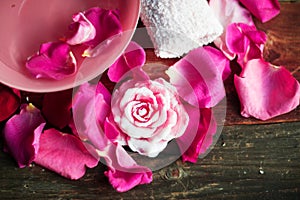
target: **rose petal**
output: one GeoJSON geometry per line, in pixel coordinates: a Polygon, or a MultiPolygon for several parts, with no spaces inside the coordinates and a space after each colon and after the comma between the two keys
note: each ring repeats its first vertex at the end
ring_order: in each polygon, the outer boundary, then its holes
{"type": "Polygon", "coordinates": [[[250,25],[254,25],[250,12],[244,8],[239,4],[238,0],[209,0],[209,4],[216,16],[221,23],[223,27],[224,31],[222,35],[214,41],[215,45],[231,60],[233,60],[235,56],[235,54],[230,51],[227,47],[226,42],[226,29],[229,24],[236,23],[244,23],[250,25]]]}
{"type": "Polygon", "coordinates": [[[213,59],[215,59],[203,48],[199,48],[190,52],[189,54],[169,68],[166,72],[170,78],[170,83],[175,86],[178,91],[179,95],[185,100],[191,104],[197,107],[204,108],[212,107],[214,106],[225,97],[225,91],[223,83],[222,76],[223,71],[219,71],[218,66],[213,59]]]}
{"type": "Polygon", "coordinates": [[[209,55],[212,59],[215,64],[220,72],[222,72],[222,79],[225,80],[226,80],[231,73],[230,62],[224,54],[220,51],[215,48],[208,46],[206,46],[202,48],[206,49],[205,50],[209,55]]]}
{"type": "Polygon", "coordinates": [[[71,118],[71,114],[72,94],[72,90],[68,90],[64,91],[51,93],[47,93],[44,95],[42,112],[46,120],[51,124],[61,129],[63,128],[70,123],[71,118]]]}
{"type": "Polygon", "coordinates": [[[85,173],[85,166],[90,168],[94,167],[98,164],[98,160],[91,155],[84,146],[82,141],[73,135],[67,134],[62,133],[54,129],[49,129],[42,134],[40,138],[40,147],[34,162],[63,176],[70,179],[78,179],[82,177],[85,173]]]}
{"type": "Polygon", "coordinates": [[[264,22],[266,22],[270,20],[276,16],[280,13],[280,5],[278,1],[279,0],[264,0],[263,2],[260,0],[250,0],[252,1],[246,0],[240,0],[241,3],[256,17],[261,21],[264,22]]]}
{"type": "Polygon", "coordinates": [[[152,174],[151,170],[146,167],[140,166],[136,164],[136,163],[120,145],[111,145],[108,151],[107,150],[106,163],[110,169],[104,173],[108,178],[113,187],[119,192],[125,192],[140,184],[147,184],[152,182],[152,174]]]}
{"type": "MultiPolygon", "coordinates": [[[[74,98],[72,107],[74,123],[80,138],[83,140],[88,140],[92,143],[97,146],[97,148],[103,149],[108,145],[108,140],[103,133],[103,128],[105,119],[109,114],[110,110],[110,106],[106,103],[105,98],[111,98],[109,97],[104,97],[105,93],[95,93],[100,87],[86,83],[81,86],[80,87],[74,98]],[[98,138],[101,137],[101,139],[98,138]]],[[[104,89],[104,86],[100,88],[104,89]]]]}
{"type": "Polygon", "coordinates": [[[43,128],[45,124],[45,122],[39,110],[32,105],[22,105],[20,114],[14,116],[7,121],[3,130],[5,145],[5,150],[13,156],[17,162],[20,168],[22,168],[28,165],[32,162],[35,157],[39,147],[38,141],[43,128]]]}
{"type": "Polygon", "coordinates": [[[136,43],[134,42],[130,42],[130,43],[123,54],[117,59],[113,65],[109,68],[108,73],[109,79],[114,82],[118,82],[123,76],[125,74],[132,69],[136,67],[141,67],[145,64],[146,56],[144,49],[136,43]]]}
{"type": "Polygon", "coordinates": [[[300,93],[300,87],[298,82],[290,73],[290,72],[283,67],[277,67],[270,64],[266,62],[261,59],[255,59],[249,61],[244,68],[240,76],[235,76],[234,82],[236,89],[238,93],[241,104],[241,113],[244,117],[248,117],[252,116],[262,120],[266,120],[279,115],[289,112],[294,109],[299,105],[300,93]]]}
{"type": "MultiPolygon", "coordinates": [[[[184,162],[188,161],[194,163],[196,163],[199,156],[207,151],[211,146],[213,142],[213,137],[216,132],[216,123],[214,119],[213,114],[211,109],[200,109],[200,121],[199,123],[194,120],[190,120],[187,130],[182,137],[178,138],[177,142],[182,152],[182,158],[184,162]],[[195,132],[196,129],[196,134],[195,132]]],[[[190,117],[196,116],[198,109],[190,107],[188,110],[190,117]]]]}
{"type": "Polygon", "coordinates": [[[32,75],[36,78],[47,78],[51,79],[60,80],[74,74],[77,70],[77,66],[75,58],[68,44],[61,42],[49,42],[41,45],[39,52],[28,59],[26,63],[26,67],[32,75]]]}
{"type": "Polygon", "coordinates": [[[5,86],[0,84],[0,104],[1,108],[0,117],[0,122],[1,122],[9,118],[18,108],[20,104],[20,97],[15,94],[13,90],[5,86]]]}
{"type": "Polygon", "coordinates": [[[94,47],[96,52],[97,51],[96,47],[101,43],[106,40],[121,33],[122,29],[121,23],[119,17],[119,10],[106,10],[98,7],[94,7],[85,11],[73,16],[74,23],[70,25],[71,32],[75,31],[67,41],[68,43],[73,45],[76,44],[82,44],[88,48],[83,54],[83,56],[87,56],[92,57],[97,54],[93,51],[94,47]]]}
{"type": "Polygon", "coordinates": [[[226,42],[228,49],[232,52],[238,55],[238,63],[243,67],[246,62],[252,59],[261,58],[262,58],[262,54],[265,42],[266,42],[267,38],[266,34],[262,31],[257,30],[255,26],[250,26],[246,24],[240,23],[236,23],[232,24],[227,27],[226,42]]]}

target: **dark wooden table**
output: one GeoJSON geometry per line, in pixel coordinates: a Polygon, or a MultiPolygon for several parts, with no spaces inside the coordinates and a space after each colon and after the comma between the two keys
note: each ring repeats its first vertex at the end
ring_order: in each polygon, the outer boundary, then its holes
{"type": "MultiPolygon", "coordinates": [[[[233,87],[232,77],[226,81],[227,101],[227,112],[225,124],[221,135],[213,150],[203,159],[199,159],[197,164],[182,163],[180,160],[154,173],[154,181],[148,185],[139,186],[126,193],[118,193],[111,187],[103,173],[106,166],[100,165],[93,169],[89,169],[84,177],[77,181],[71,181],[63,178],[38,166],[34,166],[23,169],[19,169],[13,159],[1,151],[0,156],[0,199],[138,199],[285,199],[300,200],[300,107],[292,112],[268,121],[262,121],[242,118],[239,113],[239,103],[233,87]]],[[[300,79],[300,3],[281,2],[281,14],[270,22],[263,24],[256,22],[259,29],[266,31],[268,40],[264,54],[265,58],[274,64],[286,66],[299,81],[300,79]]],[[[147,50],[147,63],[157,62],[169,65],[174,63],[177,59],[165,60],[156,58],[151,50],[147,50]]],[[[159,70],[152,73],[160,73],[159,70]]]]}

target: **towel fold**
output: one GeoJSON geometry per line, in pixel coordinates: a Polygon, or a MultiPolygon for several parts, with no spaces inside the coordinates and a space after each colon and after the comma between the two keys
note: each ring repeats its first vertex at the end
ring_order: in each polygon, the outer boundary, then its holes
{"type": "Polygon", "coordinates": [[[162,58],[170,58],[179,57],[198,47],[208,44],[221,35],[223,30],[222,26],[216,18],[213,13],[206,0],[142,0],[141,18],[153,43],[156,55],[162,58]]]}

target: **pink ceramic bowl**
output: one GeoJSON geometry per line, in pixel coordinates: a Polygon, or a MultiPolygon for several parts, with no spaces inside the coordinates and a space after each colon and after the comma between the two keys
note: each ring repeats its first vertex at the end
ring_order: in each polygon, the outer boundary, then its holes
{"type": "Polygon", "coordinates": [[[139,16],[140,0],[66,0],[68,1],[58,0],[0,0],[0,22],[1,26],[0,35],[0,82],[7,85],[21,90],[33,92],[49,92],[58,91],[71,88],[79,85],[96,77],[105,71],[111,65],[127,46],[131,39],[135,29],[139,16]],[[35,79],[27,70],[25,67],[26,58],[37,52],[42,43],[49,41],[54,41],[61,37],[65,32],[72,19],[72,14],[83,11],[96,6],[107,9],[113,9],[118,8],[120,11],[120,18],[124,34],[118,37],[106,46],[104,52],[95,58],[88,58],[81,64],[76,75],[62,80],[35,79]]]}

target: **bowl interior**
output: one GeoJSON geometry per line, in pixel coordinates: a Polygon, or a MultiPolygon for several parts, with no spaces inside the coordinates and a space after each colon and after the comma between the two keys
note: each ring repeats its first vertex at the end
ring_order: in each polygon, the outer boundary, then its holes
{"type": "Polygon", "coordinates": [[[0,32],[0,82],[12,87],[26,91],[37,92],[49,92],[62,90],[74,87],[84,82],[92,79],[104,72],[116,59],[126,47],[131,39],[139,17],[139,12],[140,0],[134,0],[127,1],[121,0],[70,0],[66,1],[58,0],[6,0],[0,2],[0,21],[2,25],[0,32]],[[72,21],[72,14],[83,11],[96,6],[107,9],[120,9],[120,18],[124,34],[113,39],[108,43],[104,44],[103,49],[98,57],[84,59],[76,75],[67,78],[62,80],[36,79],[26,70],[25,65],[27,58],[37,52],[42,43],[50,41],[56,41],[65,34],[68,26],[72,21]]]}

